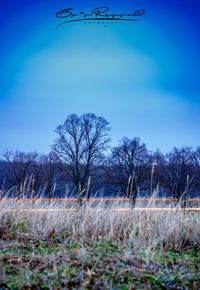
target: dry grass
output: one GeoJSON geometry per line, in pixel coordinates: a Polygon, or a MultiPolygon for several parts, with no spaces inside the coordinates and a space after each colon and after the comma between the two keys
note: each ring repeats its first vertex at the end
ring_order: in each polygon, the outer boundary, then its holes
{"type": "MultiPolygon", "coordinates": [[[[155,206],[155,201],[148,202],[146,211],[131,210],[130,203],[124,203],[123,206],[116,201],[106,207],[104,202],[95,203],[94,201],[85,203],[81,208],[77,203],[70,206],[67,201],[46,201],[38,200],[34,201],[12,200],[0,200],[0,213],[1,231],[7,227],[15,229],[19,224],[23,226],[23,233],[33,235],[38,238],[47,238],[52,235],[59,236],[63,235],[66,237],[74,239],[82,243],[88,243],[102,239],[112,241],[116,241],[127,244],[137,250],[142,248],[146,249],[150,249],[166,247],[168,248],[179,249],[186,246],[200,246],[200,224],[199,213],[188,212],[180,211],[178,206],[171,211],[152,211],[147,209],[155,206]]],[[[136,204],[136,209],[141,207],[141,204],[136,204]]]]}
{"type": "MultiPolygon", "coordinates": [[[[135,210],[123,211],[116,211],[115,209],[123,206],[116,201],[106,206],[105,202],[87,202],[81,207],[76,203],[69,204],[64,201],[46,201],[0,200],[0,260],[1,266],[0,277],[3,282],[0,288],[5,289],[111,289],[156,289],[185,289],[195,289],[200,286],[199,281],[199,258],[198,250],[200,246],[200,214],[198,213],[180,211],[177,204],[177,210],[169,211],[139,211],[135,210]]],[[[149,201],[146,208],[155,206],[154,201],[149,201]]],[[[130,208],[130,203],[124,203],[123,207],[130,208]]],[[[141,207],[140,203],[135,207],[141,207]]]]}

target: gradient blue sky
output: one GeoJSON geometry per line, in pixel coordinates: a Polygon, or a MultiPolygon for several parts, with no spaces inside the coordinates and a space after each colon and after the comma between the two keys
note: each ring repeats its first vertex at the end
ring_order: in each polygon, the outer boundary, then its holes
{"type": "Polygon", "coordinates": [[[131,138],[136,136],[140,137],[150,150],[160,149],[166,152],[174,146],[186,145],[195,147],[200,145],[200,83],[199,79],[200,61],[200,41],[199,36],[200,22],[199,18],[200,2],[192,0],[180,1],[176,0],[160,1],[156,0],[110,1],[75,1],[52,0],[46,1],[33,0],[3,0],[0,5],[1,39],[0,51],[1,55],[0,98],[0,153],[7,148],[28,151],[36,150],[40,152],[48,152],[56,136],[54,132],[57,125],[62,124],[70,113],[80,114],[90,112],[104,116],[112,125],[112,144],[116,145],[121,137],[126,136],[131,138]],[[68,24],[57,29],[60,20],[55,18],[55,13],[62,8],[74,7],[76,11],[89,10],[99,6],[108,6],[114,11],[121,11],[125,12],[139,8],[145,8],[146,14],[142,22],[104,26],[79,23],[68,24]]]}

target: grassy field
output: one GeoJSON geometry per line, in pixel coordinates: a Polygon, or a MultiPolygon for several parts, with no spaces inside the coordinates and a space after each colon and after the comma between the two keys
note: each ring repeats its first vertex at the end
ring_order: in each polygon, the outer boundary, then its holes
{"type": "Polygon", "coordinates": [[[186,212],[178,210],[168,211],[158,211],[112,210],[120,206],[115,202],[107,208],[100,203],[95,207],[91,202],[82,207],[67,208],[65,203],[59,203],[60,212],[58,209],[58,203],[52,202],[45,203],[41,201],[34,202],[1,200],[0,205],[0,289],[142,289],[200,289],[200,212],[186,212]]]}

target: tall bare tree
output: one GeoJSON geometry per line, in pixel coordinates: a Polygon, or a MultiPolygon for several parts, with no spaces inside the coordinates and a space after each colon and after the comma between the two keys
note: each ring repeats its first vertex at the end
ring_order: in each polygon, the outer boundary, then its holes
{"type": "Polygon", "coordinates": [[[141,142],[139,138],[133,138],[132,140],[127,138],[123,138],[120,142],[119,146],[113,148],[111,156],[110,161],[112,165],[111,168],[112,172],[111,173],[111,177],[114,183],[118,184],[118,185],[126,197],[130,197],[135,198],[140,188],[143,186],[148,173],[148,165],[147,167],[148,159],[148,152],[145,144],[141,142]]]}
{"type": "MultiPolygon", "coordinates": [[[[79,117],[74,114],[69,115],[63,125],[57,126],[56,131],[58,137],[53,146],[53,150],[58,156],[65,169],[67,170],[67,173],[70,179],[76,187],[77,194],[86,190],[88,182],[93,182],[95,168],[101,164],[104,159],[106,150],[108,149],[108,145],[110,141],[109,135],[110,131],[109,123],[102,117],[98,117],[93,114],[89,113],[83,115],[79,117]]],[[[90,191],[87,189],[88,197],[90,197],[90,191]]]]}

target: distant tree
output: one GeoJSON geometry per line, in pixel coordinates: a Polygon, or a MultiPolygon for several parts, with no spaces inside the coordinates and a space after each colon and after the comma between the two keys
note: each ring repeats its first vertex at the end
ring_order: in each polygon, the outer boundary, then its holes
{"type": "Polygon", "coordinates": [[[158,150],[150,155],[149,170],[149,175],[150,193],[152,193],[155,189],[159,189],[159,191],[164,189],[163,184],[164,184],[165,170],[166,162],[165,155],[159,150],[158,150]]]}
{"type": "Polygon", "coordinates": [[[163,186],[167,189],[169,193],[173,194],[173,197],[178,199],[182,198],[184,205],[186,200],[188,192],[192,190],[192,186],[194,178],[193,171],[193,158],[194,154],[191,147],[183,147],[180,149],[175,147],[172,151],[165,155],[165,159],[162,159],[162,163],[160,167],[160,178],[163,186]]]}
{"type": "Polygon", "coordinates": [[[57,155],[53,152],[48,153],[50,154],[44,154],[39,156],[38,161],[39,164],[41,169],[40,172],[40,184],[42,185],[43,189],[48,196],[51,197],[55,189],[56,184],[56,180],[59,170],[59,161],[57,155]]]}
{"type": "Polygon", "coordinates": [[[194,168],[195,182],[195,190],[200,191],[200,146],[198,147],[197,147],[194,153],[194,166],[193,170],[194,168]]]}
{"type": "Polygon", "coordinates": [[[16,187],[20,188],[18,187],[22,186],[25,181],[29,178],[29,185],[34,189],[35,184],[34,179],[33,172],[36,172],[37,164],[38,153],[36,152],[27,153],[19,151],[15,151],[15,152],[8,150],[3,153],[2,158],[3,162],[3,166],[1,166],[1,175],[2,175],[5,182],[7,188],[16,187]]]}
{"type": "Polygon", "coordinates": [[[135,198],[140,189],[144,184],[145,180],[147,176],[148,168],[147,163],[148,165],[148,152],[145,144],[141,142],[139,138],[133,138],[132,140],[124,137],[120,142],[119,146],[113,148],[110,160],[111,165],[111,177],[114,183],[120,187],[121,192],[123,192],[125,197],[130,197],[135,198]]]}
{"type": "MultiPolygon", "coordinates": [[[[68,177],[75,186],[78,195],[85,190],[88,186],[88,182],[94,182],[94,173],[96,168],[101,164],[104,159],[106,150],[108,149],[108,145],[110,141],[109,135],[110,131],[109,123],[102,117],[98,117],[93,114],[89,113],[83,115],[79,117],[74,114],[69,115],[63,125],[57,126],[56,131],[58,137],[53,146],[53,150],[57,155],[67,171],[68,177]]],[[[90,196],[90,192],[91,191],[87,190],[88,199],[90,196]]]]}

